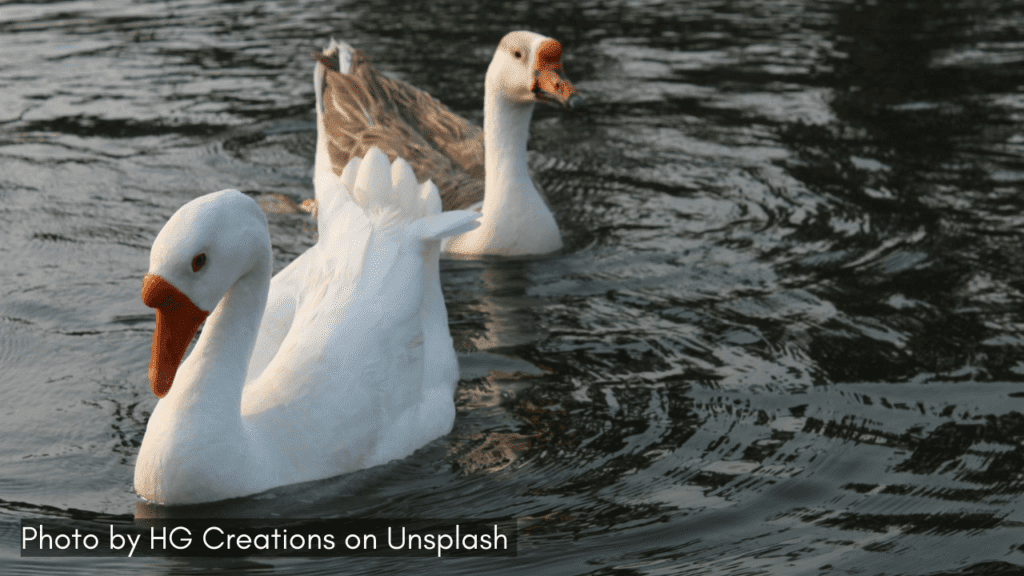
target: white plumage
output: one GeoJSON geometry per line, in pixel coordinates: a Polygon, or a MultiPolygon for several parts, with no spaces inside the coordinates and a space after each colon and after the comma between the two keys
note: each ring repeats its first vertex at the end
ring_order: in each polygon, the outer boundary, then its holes
{"type": "Polygon", "coordinates": [[[440,239],[475,228],[479,214],[465,211],[441,212],[437,189],[429,180],[420,186],[404,159],[390,164],[381,150],[371,149],[362,160],[353,157],[341,176],[316,178],[319,241],[271,280],[270,242],[265,217],[255,202],[235,190],[227,190],[197,198],[176,211],[153,243],[150,268],[143,286],[143,300],[158,310],[149,380],[158,394],[165,393],[151,416],[136,465],[135,488],[142,497],[163,504],[195,503],[248,495],[277,486],[328,477],[404,457],[431,440],[450,431],[454,417],[453,391],[459,375],[437,271],[440,239]],[[192,353],[176,367],[204,311],[212,311],[192,353]]]}

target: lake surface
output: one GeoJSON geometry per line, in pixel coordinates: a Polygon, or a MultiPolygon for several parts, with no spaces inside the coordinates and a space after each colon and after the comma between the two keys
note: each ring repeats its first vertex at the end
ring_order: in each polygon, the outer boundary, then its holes
{"type": "MultiPolygon", "coordinates": [[[[565,1],[509,3],[500,7],[457,0],[434,2],[124,2],[95,1],[0,4],[0,573],[204,573],[650,575],[697,574],[1015,574],[1024,570],[1024,2],[935,0],[565,1]],[[531,166],[551,201],[568,245],[562,253],[537,259],[442,261],[442,282],[461,367],[455,430],[408,458],[352,474],[192,511],[147,507],[131,489],[135,458],[155,399],[145,379],[155,314],[138,297],[150,245],[170,214],[194,196],[234,187],[270,205],[275,193],[296,202],[311,197],[315,126],[311,52],[336,37],[366,51],[381,70],[426,90],[477,124],[482,120],[483,75],[499,38],[513,29],[531,29],[561,40],[566,71],[590,105],[583,114],[538,107],[532,127],[531,166]],[[519,520],[519,557],[462,559],[20,559],[19,520],[68,518],[95,523],[195,513],[238,517],[512,517],[519,520]]],[[[309,215],[268,212],[277,270],[315,241],[309,215]]]]}

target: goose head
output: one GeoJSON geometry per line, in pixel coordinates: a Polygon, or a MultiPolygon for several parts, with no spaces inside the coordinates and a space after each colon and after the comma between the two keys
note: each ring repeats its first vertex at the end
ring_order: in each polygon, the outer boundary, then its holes
{"type": "Polygon", "coordinates": [[[585,104],[573,85],[564,75],[560,43],[553,39],[529,31],[515,31],[509,33],[501,40],[486,74],[485,91],[502,97],[511,102],[527,105],[542,102],[556,103],[568,109],[576,109],[585,104]]]}
{"type": "Polygon", "coordinates": [[[255,269],[269,270],[271,253],[266,217],[255,201],[235,190],[224,190],[194,199],[177,210],[155,239],[151,253],[149,270],[144,279],[141,293],[143,302],[156,310],[156,325],[148,376],[153,391],[159,398],[167,394],[186,350],[200,325],[239,279],[255,269]]]}

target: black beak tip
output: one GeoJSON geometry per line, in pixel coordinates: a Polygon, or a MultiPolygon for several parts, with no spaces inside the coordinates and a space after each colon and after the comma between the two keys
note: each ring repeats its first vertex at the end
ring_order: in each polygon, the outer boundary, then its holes
{"type": "Polygon", "coordinates": [[[575,93],[573,93],[566,102],[565,107],[566,109],[575,111],[579,111],[587,106],[587,104],[584,98],[575,93]]]}

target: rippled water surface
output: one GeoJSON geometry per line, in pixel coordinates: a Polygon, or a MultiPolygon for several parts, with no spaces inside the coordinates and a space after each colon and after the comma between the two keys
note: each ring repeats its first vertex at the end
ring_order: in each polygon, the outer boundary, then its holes
{"type": "Polygon", "coordinates": [[[119,573],[145,566],[149,573],[265,572],[295,573],[736,574],[988,574],[1024,571],[1024,124],[1024,2],[812,0],[518,2],[495,8],[457,0],[434,2],[120,2],[101,0],[0,4],[0,573],[119,573]],[[138,297],[152,239],[176,208],[198,195],[233,186],[265,202],[278,270],[315,241],[308,215],[275,211],[275,193],[295,202],[310,197],[315,133],[310,51],[337,37],[365,50],[381,70],[425,89],[477,124],[482,118],[483,73],[502,34],[523,27],[560,39],[567,73],[591,105],[582,115],[538,107],[532,129],[531,166],[552,202],[568,243],[563,253],[541,259],[444,261],[441,276],[462,370],[454,431],[408,458],[373,469],[203,509],[202,514],[268,517],[518,517],[519,557],[510,559],[263,559],[255,561],[84,559],[39,560],[18,558],[19,519],[71,517],[88,522],[195,513],[144,507],[131,490],[134,461],[155,399],[145,381],[154,316],[138,297]]]}

